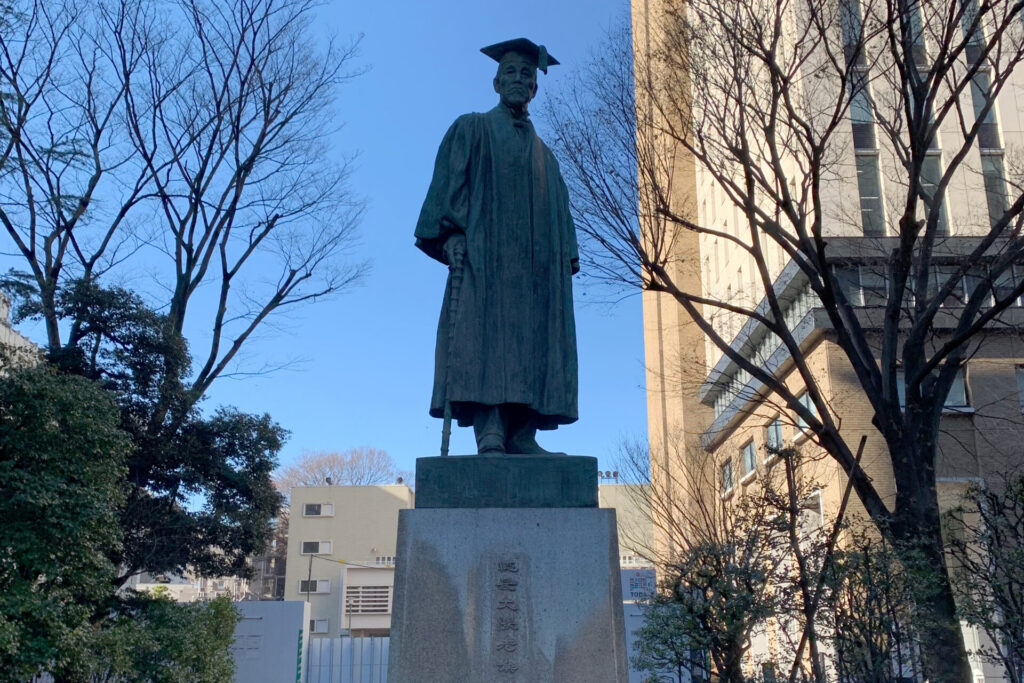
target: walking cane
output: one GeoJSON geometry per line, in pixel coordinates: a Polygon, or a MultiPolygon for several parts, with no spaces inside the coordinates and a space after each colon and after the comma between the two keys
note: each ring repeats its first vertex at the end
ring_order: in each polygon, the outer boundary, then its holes
{"type": "Polygon", "coordinates": [[[449,445],[451,433],[452,411],[450,392],[452,363],[456,321],[459,305],[460,292],[463,276],[463,261],[464,253],[455,252],[450,263],[451,284],[448,315],[448,341],[446,358],[444,408],[441,450],[441,456],[446,458],[449,454],[449,445]]]}

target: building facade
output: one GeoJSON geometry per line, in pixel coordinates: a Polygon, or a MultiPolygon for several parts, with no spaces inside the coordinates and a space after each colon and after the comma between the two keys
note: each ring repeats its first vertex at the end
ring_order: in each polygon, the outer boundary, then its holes
{"type": "Polygon", "coordinates": [[[306,601],[310,606],[310,633],[312,637],[365,636],[389,635],[393,595],[395,554],[399,510],[414,508],[414,494],[407,485],[397,484],[372,486],[325,486],[295,487],[291,490],[284,599],[306,601]]]}
{"type": "MultiPolygon", "coordinates": [[[[785,320],[846,443],[866,438],[861,465],[890,511],[895,505],[897,491],[887,444],[873,424],[874,411],[824,309],[803,272],[777,242],[768,242],[755,262],[744,209],[729,190],[695,158],[684,156],[677,160],[672,188],[674,208],[702,228],[673,234],[668,269],[683,289],[723,305],[701,309],[711,328],[701,328],[669,292],[644,292],[644,313],[651,468],[655,487],[677,481],[705,480],[725,505],[757,489],[771,475],[773,449],[794,446],[806,454],[805,478],[816,482],[817,525],[825,525],[838,511],[848,480],[843,468],[827,456],[806,423],[788,405],[729,356],[736,354],[773,373],[802,404],[808,394],[792,356],[766,326],[752,317],[729,310],[729,305],[767,314],[760,265],[765,266],[785,320]]],[[[888,146],[871,104],[893,97],[876,71],[883,65],[840,50],[852,76],[871,81],[852,98],[821,189],[825,260],[840,280],[871,347],[882,348],[882,316],[889,298],[886,260],[900,240],[892,218],[906,183],[898,153],[888,146]]],[[[935,476],[942,508],[952,508],[971,484],[996,486],[1024,463],[1024,299],[1018,299],[979,335],[954,382],[942,412],[935,476]]],[[[940,284],[976,251],[1020,189],[1004,155],[1024,144],[1024,69],[1009,75],[990,111],[985,106],[990,69],[981,68],[964,92],[961,104],[964,117],[978,116],[977,142],[967,148],[961,119],[948,117],[930,142],[921,175],[936,180],[961,149],[965,156],[949,182],[939,214],[938,236],[932,267],[940,284]]],[[[633,0],[633,24],[638,63],[659,46],[660,16],[666,3],[655,0],[633,0]]],[[[950,339],[978,275],[968,273],[942,302],[933,332],[934,349],[950,339]]],[[[1008,269],[991,284],[992,302],[1024,279],[1024,262],[1008,269]]],[[[975,680],[998,680],[1003,675],[980,657],[970,657],[975,680]]],[[[924,64],[938,52],[925,29],[915,50],[924,64]]],[[[972,42],[965,12],[963,35],[967,45],[958,68],[973,67],[972,42]]],[[[799,93],[804,102],[836,96],[826,79],[815,94],[799,93]]],[[[667,535],[655,539],[661,552],[672,555],[675,539],[667,535]]],[[[862,9],[856,0],[838,3],[855,18],[862,9]]],[[[842,44],[845,25],[835,17],[835,44],[842,44]]],[[[982,635],[965,628],[965,641],[977,643],[982,635]]],[[[1019,43],[1024,24],[1006,29],[1019,43]]],[[[905,399],[902,375],[897,375],[901,406],[905,399]]],[[[864,515],[854,495],[850,513],[864,515]]],[[[814,68],[816,56],[808,55],[805,68],[814,68]]],[[[637,92],[638,108],[649,94],[637,92]]],[[[681,498],[693,492],[676,490],[681,498]]]]}

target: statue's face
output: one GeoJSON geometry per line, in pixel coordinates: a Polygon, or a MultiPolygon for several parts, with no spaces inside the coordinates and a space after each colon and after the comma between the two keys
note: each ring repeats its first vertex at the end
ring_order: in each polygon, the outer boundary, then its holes
{"type": "Polygon", "coordinates": [[[502,57],[493,83],[495,91],[499,94],[502,104],[514,108],[522,108],[532,99],[537,90],[537,69],[530,60],[517,53],[512,52],[502,57]]]}

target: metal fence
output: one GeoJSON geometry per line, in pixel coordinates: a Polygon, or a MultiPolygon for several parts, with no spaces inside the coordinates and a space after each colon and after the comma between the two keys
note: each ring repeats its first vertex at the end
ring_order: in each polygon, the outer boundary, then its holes
{"type": "Polygon", "coordinates": [[[311,637],[309,641],[307,664],[307,683],[386,683],[389,646],[389,637],[311,637]]]}

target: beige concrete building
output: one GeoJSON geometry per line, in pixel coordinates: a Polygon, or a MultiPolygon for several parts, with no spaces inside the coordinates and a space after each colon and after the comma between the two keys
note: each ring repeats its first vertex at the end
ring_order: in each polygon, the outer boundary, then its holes
{"type": "MultiPolygon", "coordinates": [[[[654,481],[686,479],[680,469],[704,469],[719,498],[728,501],[759,485],[770,469],[766,446],[796,445],[811,456],[815,466],[803,474],[821,484],[817,497],[822,522],[835,515],[847,478],[832,459],[814,457],[823,452],[797,416],[724,353],[669,294],[644,292],[644,310],[650,445],[654,481]]],[[[837,140],[833,171],[827,175],[821,207],[828,261],[842,275],[859,321],[873,343],[878,341],[880,313],[887,299],[883,262],[897,240],[889,212],[905,191],[896,154],[888,148],[868,109],[855,100],[837,140]]],[[[971,482],[997,482],[1008,472],[1024,466],[1024,301],[1018,299],[977,345],[949,394],[942,417],[937,474],[941,504],[952,505],[971,482]]],[[[673,235],[670,271],[682,288],[717,301],[754,308],[764,300],[752,255],[737,242],[750,242],[743,214],[712,175],[690,156],[677,161],[671,194],[677,210],[708,230],[673,235]]],[[[788,323],[847,443],[868,437],[861,463],[891,510],[896,492],[886,444],[871,423],[872,410],[820,304],[800,269],[771,241],[763,255],[788,323]]],[[[978,244],[1002,210],[992,196],[1019,192],[1001,187],[1009,170],[1003,154],[1024,145],[1024,69],[1008,80],[974,145],[950,184],[943,209],[943,238],[934,255],[939,273],[947,273],[978,244]]],[[[703,313],[732,349],[778,376],[800,398],[805,389],[786,350],[764,326],[749,317],[705,306],[703,313]]],[[[657,48],[658,14],[665,4],[659,0],[633,0],[634,47],[641,58],[657,48]]],[[[937,174],[965,141],[955,116],[945,121],[927,155],[937,174]]],[[[976,680],[996,680],[1001,674],[980,659],[971,657],[976,680]]],[[[936,331],[937,342],[947,338],[958,305],[955,292],[948,303],[949,323],[936,331]]],[[[1023,263],[995,285],[1007,287],[1024,277],[1023,263]]],[[[968,88],[963,99],[963,113],[969,117],[977,104],[968,88]]],[[[875,98],[886,98],[884,78],[868,88],[875,98]]],[[[816,97],[835,97],[827,82],[821,82],[816,97]]],[[[662,551],[672,553],[673,538],[658,538],[662,551]]],[[[978,633],[967,633],[968,643],[977,642],[978,633]]],[[[643,107],[644,95],[638,91],[638,107],[643,107]]]]}
{"type": "Polygon", "coordinates": [[[32,362],[32,359],[37,358],[39,353],[39,348],[26,337],[12,327],[11,320],[11,304],[6,295],[0,292],[0,365],[6,363],[9,359],[14,362],[32,362]]]}
{"type": "Polygon", "coordinates": [[[599,483],[598,490],[599,507],[615,509],[616,515],[620,562],[620,569],[632,569],[654,567],[650,560],[653,544],[653,530],[649,502],[649,486],[637,484],[609,483],[599,483]]]}
{"type": "Polygon", "coordinates": [[[399,510],[414,508],[414,494],[407,485],[379,485],[375,486],[332,486],[296,487],[291,490],[291,496],[284,599],[307,601],[310,605],[310,632],[314,637],[347,635],[360,636],[389,635],[394,579],[394,568],[399,510]]]}
{"type": "MultiPolygon", "coordinates": [[[[720,483],[724,472],[731,482],[725,488],[739,490],[759,475],[766,443],[815,445],[796,418],[706,336],[669,294],[644,292],[644,314],[651,457],[665,467],[682,441],[715,457],[720,483]],[[753,444],[755,458],[744,464],[746,444],[753,444]]],[[[1017,300],[979,344],[951,391],[943,417],[938,478],[944,489],[955,490],[964,482],[1006,472],[1022,463],[1024,392],[1024,300],[1017,300]]],[[[886,283],[879,267],[898,239],[886,213],[891,202],[900,198],[898,161],[853,105],[848,128],[840,132],[835,167],[823,189],[824,232],[828,240],[827,258],[841,274],[869,337],[879,330],[879,307],[887,301],[886,283]]],[[[675,257],[668,266],[683,289],[717,301],[755,306],[764,299],[752,256],[730,239],[743,240],[743,215],[708,171],[691,157],[680,159],[671,183],[675,204],[708,230],[672,235],[675,257]]],[[[821,386],[848,442],[856,444],[861,434],[868,435],[864,464],[890,504],[894,494],[884,443],[871,424],[871,410],[843,352],[835,342],[830,323],[803,275],[774,243],[767,244],[765,258],[786,319],[821,386]]],[[[948,234],[934,254],[940,272],[947,273],[989,230],[991,206],[985,184],[993,181],[987,169],[1003,162],[1004,151],[1024,146],[1024,69],[1007,83],[978,143],[951,182],[943,209],[948,234]]],[[[704,315],[734,350],[776,372],[797,395],[804,389],[783,347],[760,323],[742,315],[705,306],[704,315]]],[[[634,35],[638,52],[655,49],[651,36],[664,3],[659,0],[633,0],[634,35]]],[[[929,154],[940,165],[945,143],[955,151],[964,138],[951,116],[929,154]]],[[[1000,286],[1008,286],[1024,277],[1023,263],[1000,286]]],[[[824,476],[831,481],[841,479],[838,472],[824,476]]],[[[955,291],[948,308],[956,309],[955,291]]]]}

